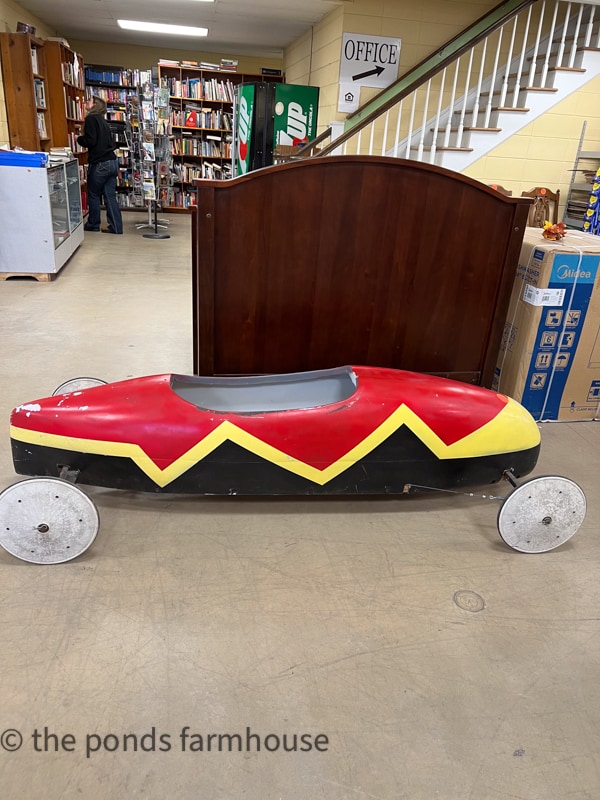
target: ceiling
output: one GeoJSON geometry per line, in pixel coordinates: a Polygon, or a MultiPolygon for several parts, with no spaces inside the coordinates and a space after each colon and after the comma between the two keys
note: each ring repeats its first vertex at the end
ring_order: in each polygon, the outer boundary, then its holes
{"type": "Polygon", "coordinates": [[[17,0],[18,4],[66,39],[81,40],[225,53],[235,55],[280,56],[283,49],[296,40],[324,16],[346,0],[216,0],[212,2],[199,2],[195,0],[17,0]],[[186,36],[182,37],[122,30],[117,24],[118,19],[209,27],[208,37],[197,38],[186,36]]]}

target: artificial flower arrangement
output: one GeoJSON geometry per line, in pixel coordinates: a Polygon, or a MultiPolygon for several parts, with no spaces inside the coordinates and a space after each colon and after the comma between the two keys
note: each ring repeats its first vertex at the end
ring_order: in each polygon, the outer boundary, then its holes
{"type": "Polygon", "coordinates": [[[542,237],[549,240],[560,241],[566,234],[566,226],[564,222],[560,222],[555,225],[548,221],[545,221],[542,232],[542,237]]]}

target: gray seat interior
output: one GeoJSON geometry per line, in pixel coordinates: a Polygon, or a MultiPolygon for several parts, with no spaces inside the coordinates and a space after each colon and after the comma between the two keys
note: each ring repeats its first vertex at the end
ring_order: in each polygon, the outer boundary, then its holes
{"type": "Polygon", "coordinates": [[[231,413],[247,413],[270,412],[319,407],[343,401],[351,397],[357,389],[357,377],[349,366],[335,369],[278,375],[239,377],[198,377],[174,375],[170,386],[178,396],[202,409],[231,413]]]}

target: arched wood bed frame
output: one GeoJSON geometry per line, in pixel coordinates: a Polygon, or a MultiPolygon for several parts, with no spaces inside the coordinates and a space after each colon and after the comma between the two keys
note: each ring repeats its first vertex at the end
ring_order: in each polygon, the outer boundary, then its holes
{"type": "Polygon", "coordinates": [[[229,181],[197,181],[197,208],[193,222],[193,307],[194,373],[203,375],[284,373],[353,364],[398,368],[443,375],[490,387],[531,199],[506,197],[481,183],[447,169],[406,160],[381,157],[335,156],[288,163],[259,170],[229,181]]]}

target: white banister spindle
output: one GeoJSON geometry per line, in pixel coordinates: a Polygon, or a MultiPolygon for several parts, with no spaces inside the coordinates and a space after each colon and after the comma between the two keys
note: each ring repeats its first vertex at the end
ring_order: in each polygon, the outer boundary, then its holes
{"type": "Polygon", "coordinates": [[[488,128],[490,124],[491,114],[493,103],[493,98],[496,82],[500,52],[502,40],[503,28],[501,27],[498,33],[498,37],[494,59],[493,68],[490,86],[484,120],[483,127],[488,128]]]}
{"type": "Polygon", "coordinates": [[[540,85],[545,88],[549,67],[556,26],[556,23],[558,11],[558,0],[554,5],[553,15],[547,40],[546,52],[542,69],[540,85]]]}
{"type": "Polygon", "coordinates": [[[370,131],[369,144],[368,155],[373,155],[374,136],[375,128],[375,120],[373,120],[373,121],[370,125],[370,131]]]}
{"type": "Polygon", "coordinates": [[[423,161],[424,140],[426,133],[426,123],[428,114],[429,102],[431,90],[431,79],[427,83],[426,93],[423,111],[419,141],[417,153],[417,161],[423,161]]]}
{"type": "Polygon", "coordinates": [[[559,47],[556,66],[559,67],[563,66],[563,59],[569,19],[570,15],[571,8],[571,4],[572,3],[568,2],[566,7],[562,34],[559,47]]]}
{"type": "Polygon", "coordinates": [[[459,56],[455,63],[454,75],[450,101],[448,105],[448,116],[443,141],[443,147],[446,148],[449,146],[453,117],[453,112],[456,99],[456,92],[461,58],[459,56]]]}
{"type": "Polygon", "coordinates": [[[531,87],[535,86],[535,75],[537,68],[537,63],[544,18],[546,2],[543,0],[541,6],[536,35],[534,43],[534,48],[531,60],[531,65],[527,85],[531,87]]]}
{"type": "Polygon", "coordinates": [[[364,154],[379,154],[434,163],[442,158],[442,150],[464,147],[465,130],[491,127],[497,109],[521,109],[527,87],[546,89],[555,66],[574,66],[581,47],[600,47],[599,11],[593,6],[600,5],[600,0],[577,2],[570,0],[537,0],[469,50],[441,69],[403,100],[381,111],[379,117],[353,129],[349,139],[335,152],[364,154]]]}
{"type": "Polygon", "coordinates": [[[483,81],[483,76],[485,65],[485,61],[487,50],[487,44],[488,42],[487,37],[483,42],[478,79],[475,91],[475,99],[472,116],[471,127],[477,127],[478,114],[479,113],[481,89],[483,81]]]}
{"type": "Polygon", "coordinates": [[[474,49],[472,48],[469,54],[469,61],[467,71],[465,78],[465,85],[458,126],[456,146],[461,146],[467,109],[467,103],[469,95],[469,89],[471,78],[474,55],[474,49]]]}
{"type": "Polygon", "coordinates": [[[518,16],[515,16],[512,28],[508,54],[504,72],[500,96],[498,105],[502,109],[505,105],[509,82],[509,75],[517,28],[518,20],[518,16]]]}
{"type": "Polygon", "coordinates": [[[514,90],[511,105],[513,108],[517,108],[518,98],[520,91],[524,60],[525,52],[527,48],[528,37],[531,18],[531,13],[532,7],[529,6],[526,20],[525,29],[523,35],[523,40],[517,71],[514,90]]]}
{"type": "Polygon", "coordinates": [[[406,144],[406,151],[405,158],[407,159],[411,158],[411,145],[413,130],[417,96],[419,92],[418,88],[413,94],[411,110],[409,122],[409,126],[406,144]]]}
{"type": "Polygon", "coordinates": [[[595,5],[592,5],[588,7],[589,9],[589,14],[585,37],[584,43],[584,47],[588,49],[591,45],[591,42],[594,23],[595,15],[595,5]]]}
{"type": "Polygon", "coordinates": [[[381,155],[384,156],[386,151],[387,139],[388,128],[389,120],[389,109],[385,111],[384,123],[382,141],[381,155]]]}
{"type": "Polygon", "coordinates": [[[437,139],[440,127],[440,121],[446,74],[446,67],[442,71],[439,92],[438,101],[432,137],[432,145],[430,153],[430,163],[435,163],[435,156],[437,148],[437,139]]]}
{"type": "Polygon", "coordinates": [[[402,116],[403,101],[402,99],[398,105],[397,119],[395,133],[394,158],[398,156],[399,141],[400,137],[401,115],[402,116]]]}
{"type": "Polygon", "coordinates": [[[579,10],[577,16],[574,34],[571,46],[571,50],[568,64],[569,68],[573,68],[575,64],[575,59],[577,52],[578,46],[578,42],[581,26],[583,11],[583,5],[579,4],[579,10]]]}

